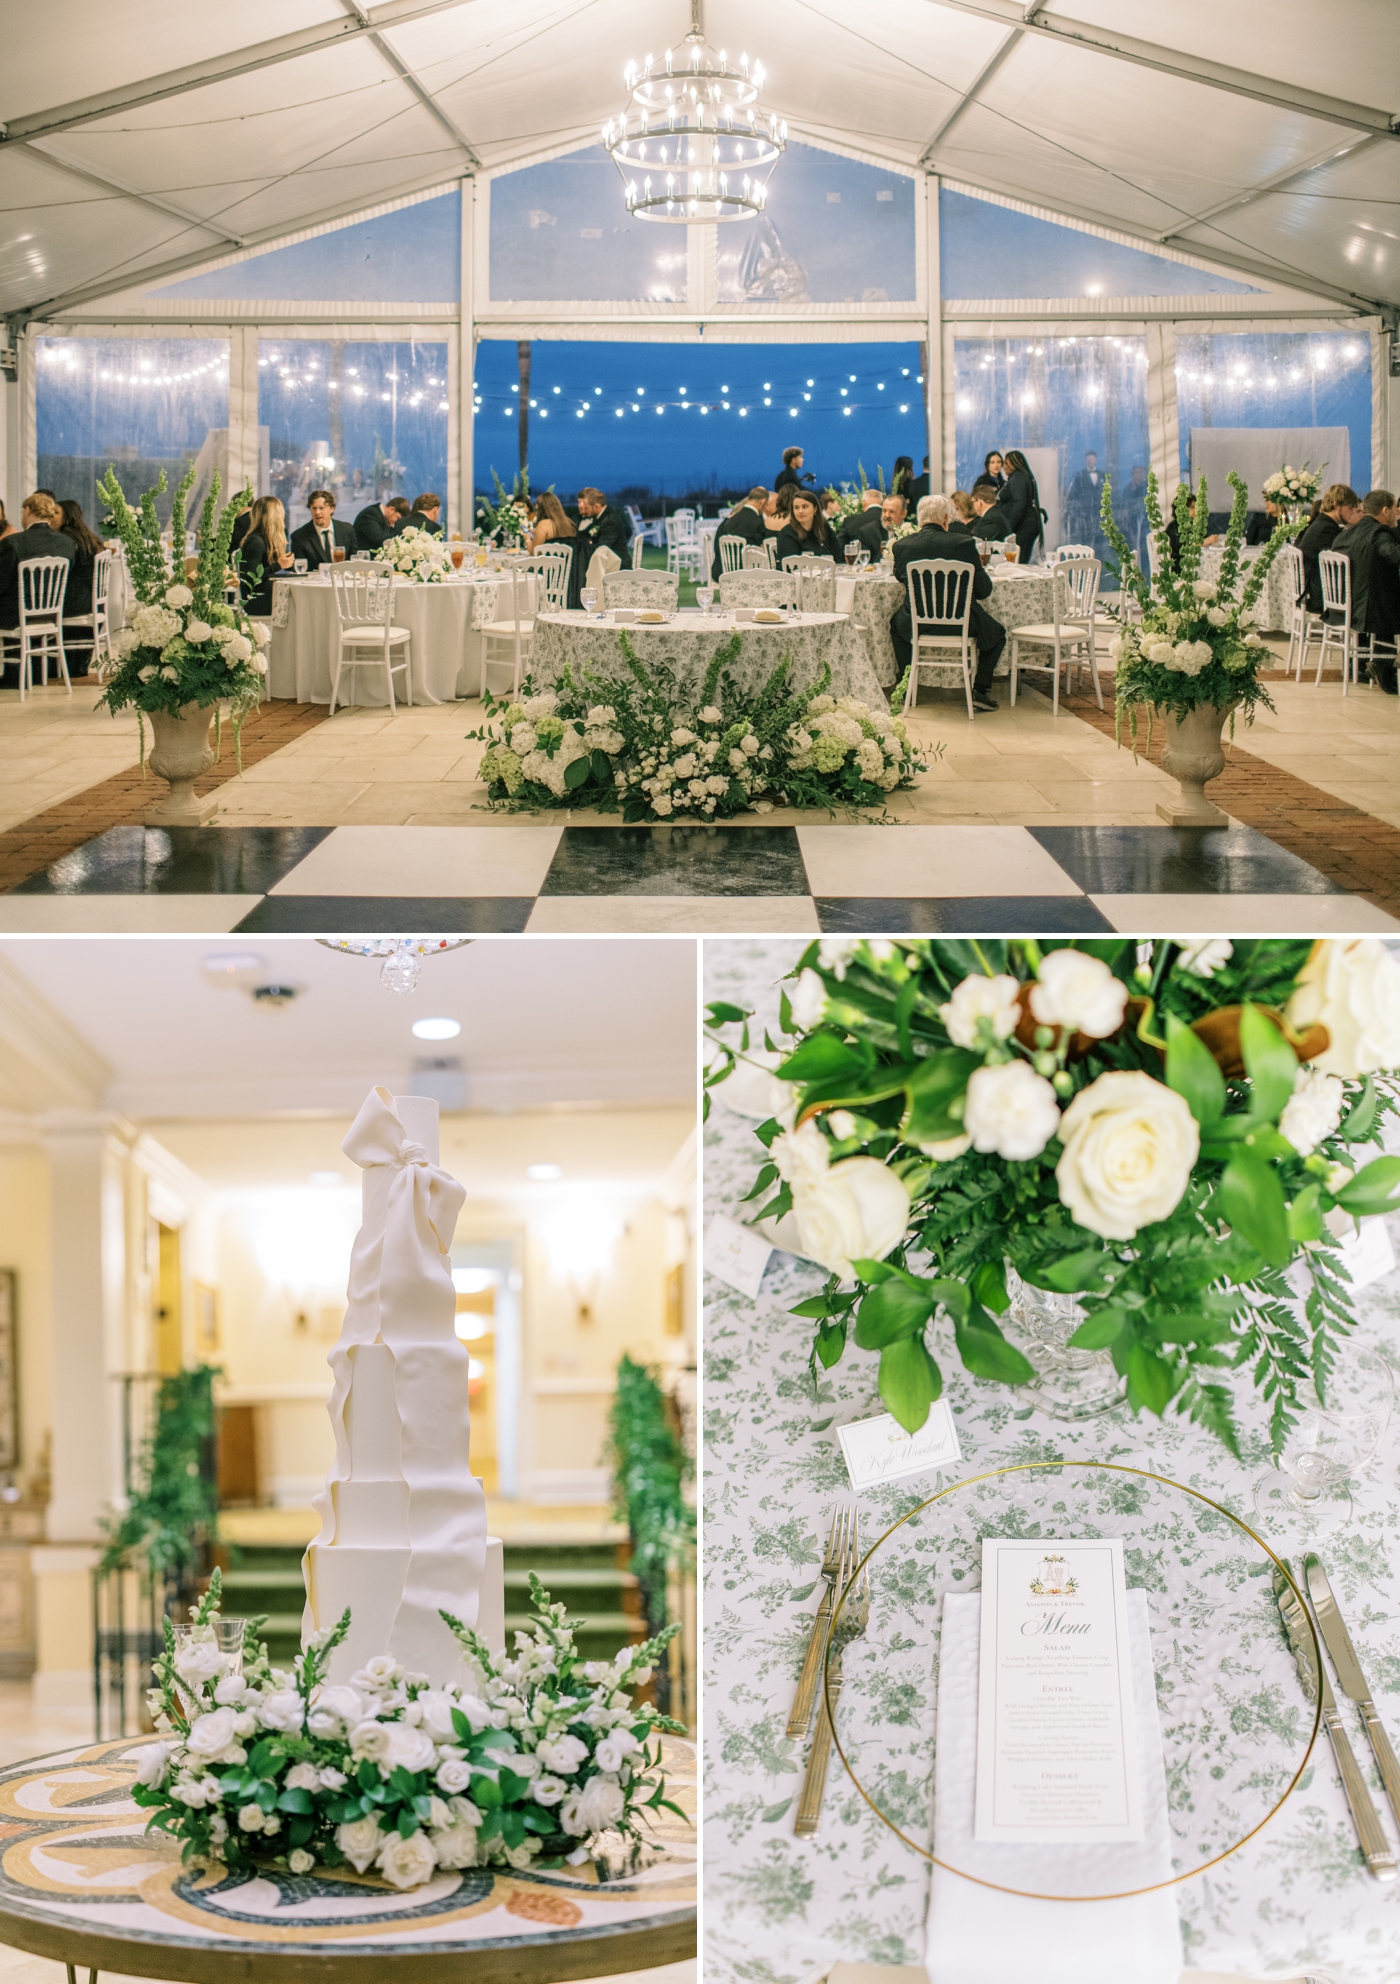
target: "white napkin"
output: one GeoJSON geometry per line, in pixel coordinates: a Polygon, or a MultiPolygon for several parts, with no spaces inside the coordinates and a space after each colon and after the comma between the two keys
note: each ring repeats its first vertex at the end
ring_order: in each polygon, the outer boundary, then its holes
{"type": "Polygon", "coordinates": [[[993,1891],[946,1869],[953,1866],[1003,1887],[1081,1894],[1097,1885],[1118,1893],[1173,1877],[1171,1840],[1145,1592],[1127,1592],[1139,1753],[1143,1779],[1144,1841],[1117,1845],[1017,1846],[974,1841],[981,1594],[949,1594],[944,1597],[937,1706],[934,1853],[947,1865],[933,1867],[927,1921],[927,1972],[935,1984],[1145,1984],[1177,1984],[1184,1963],[1174,1888],[1117,1900],[1061,1902],[993,1891]]]}
{"type": "Polygon", "coordinates": [[[851,614],[854,609],[856,580],[851,576],[837,576],[835,583],[835,598],[834,611],[838,614],[851,614]]]}

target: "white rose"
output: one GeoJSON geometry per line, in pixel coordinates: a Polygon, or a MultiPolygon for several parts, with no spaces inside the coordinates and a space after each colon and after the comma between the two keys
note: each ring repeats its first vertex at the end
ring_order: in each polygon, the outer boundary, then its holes
{"type": "Polygon", "coordinates": [[[1196,598],[1203,601],[1209,601],[1216,598],[1218,589],[1216,585],[1209,581],[1199,580],[1193,583],[1192,591],[1196,598]]]}
{"type": "Polygon", "coordinates": [[[568,1788],[561,1779],[548,1775],[541,1775],[535,1782],[533,1789],[534,1802],[546,1807],[558,1804],[564,1797],[568,1788]]]}
{"type": "Polygon", "coordinates": [[[296,1848],[289,1856],[289,1868],[292,1873],[297,1875],[309,1873],[316,1864],[314,1855],[301,1848],[296,1848]]]}
{"type": "Polygon", "coordinates": [[[376,1863],[386,1880],[397,1889],[407,1890],[423,1884],[431,1878],[437,1863],[434,1847],[427,1835],[420,1831],[405,1839],[396,1834],[390,1835],[378,1854],[376,1863]]]}
{"type": "Polygon", "coordinates": [[[825,1010],[826,990],[822,980],[814,970],[807,968],[801,974],[788,996],[794,1024],[801,1030],[807,1030],[819,1025],[825,1010]]]}
{"type": "Polygon", "coordinates": [[[1229,615],[1217,606],[1208,609],[1206,616],[1208,623],[1212,626],[1218,628],[1224,627],[1228,622],[1229,615]]]}
{"type": "Polygon", "coordinates": [[[383,1837],[376,1818],[371,1815],[352,1822],[340,1824],[334,1838],[339,1849],[359,1873],[364,1873],[379,1853],[383,1837]]]}
{"type": "Polygon", "coordinates": [[[263,655],[259,654],[253,657],[251,665],[255,672],[260,675],[266,676],[269,671],[269,665],[267,660],[263,655]]]}
{"type": "Polygon", "coordinates": [[[1320,939],[1309,958],[1285,1013],[1290,1025],[1298,1032],[1317,1022],[1328,1028],[1329,1046],[1311,1064],[1324,1073],[1352,1077],[1400,1068],[1400,967],[1376,938],[1320,939]]]}
{"type": "Polygon", "coordinates": [[[443,1868],[455,1870],[474,1866],[477,1860],[477,1829],[470,1824],[458,1823],[431,1832],[430,1840],[437,1864],[443,1868]]]}
{"type": "Polygon", "coordinates": [[[709,724],[714,724],[722,721],[722,711],[714,706],[707,706],[699,711],[697,720],[709,724]]]}
{"type": "Polygon", "coordinates": [[[373,1720],[366,1720],[351,1731],[348,1738],[354,1758],[368,1757],[374,1760],[383,1760],[388,1756],[391,1742],[389,1725],[373,1720]]]}
{"type": "Polygon", "coordinates": [[[1057,1132],[1061,1115],[1053,1086],[1022,1060],[976,1069],[968,1082],[964,1121],[966,1130],[976,1148],[983,1153],[995,1153],[1009,1160],[1024,1161],[1038,1156],[1057,1132]]]}
{"type": "Polygon", "coordinates": [[[877,1159],[853,1156],[831,1166],[822,1176],[799,1179],[792,1186],[794,1216],[803,1251],[808,1257],[845,1278],[852,1276],[852,1259],[882,1259],[902,1240],[908,1224],[910,1205],[909,1192],[901,1179],[877,1159]]]}
{"type": "Polygon", "coordinates": [[[1169,940],[1180,946],[1180,952],[1175,962],[1175,968],[1202,978],[1211,978],[1234,954],[1231,940],[1220,938],[1176,938],[1169,940]]]}
{"type": "Polygon", "coordinates": [[[218,1682],[214,1691],[215,1702],[222,1706],[238,1707],[250,1691],[246,1682],[240,1674],[229,1674],[218,1682]]]}
{"type": "Polygon", "coordinates": [[[271,630],[266,624],[260,621],[250,622],[250,633],[255,644],[260,648],[265,648],[270,644],[271,636],[271,630]]]}
{"type": "Polygon", "coordinates": [[[1176,651],[1169,640],[1159,638],[1154,640],[1143,649],[1146,658],[1156,664],[1170,667],[1175,663],[1176,651]]]}
{"type": "Polygon", "coordinates": [[[159,671],[161,678],[170,682],[175,682],[179,680],[177,667],[170,665],[165,665],[159,671]]]}
{"type": "Polygon", "coordinates": [[[320,1769],[319,1777],[321,1788],[332,1790],[342,1789],[346,1781],[345,1775],[335,1768],[327,1766],[320,1769]]]}
{"type": "Polygon", "coordinates": [[[298,1733],[303,1729],[304,1707],[302,1697],[293,1690],[283,1690],[264,1697],[259,1705],[259,1715],[264,1728],[291,1733],[298,1733]]]}
{"type": "Polygon", "coordinates": [[[285,1789],[304,1789],[314,1792],[320,1788],[320,1773],[316,1765],[308,1762],[302,1762],[293,1766],[288,1772],[284,1781],[285,1789]]]}
{"type": "Polygon", "coordinates": [[[234,664],[250,660],[254,652],[252,643],[247,637],[235,633],[233,637],[224,644],[225,661],[234,664]]]}
{"type": "Polygon", "coordinates": [[[147,682],[156,676],[159,672],[156,666],[151,663],[138,670],[138,679],[143,682],[147,682]]]}
{"type": "Polygon", "coordinates": [[[1301,1157],[1308,1157],[1318,1145],[1334,1133],[1340,1124],[1346,1094],[1340,1079],[1313,1066],[1299,1067],[1293,1094],[1280,1115],[1279,1130],[1301,1157]]]}
{"type": "Polygon", "coordinates": [[[235,1715],[231,1708],[223,1707],[198,1716],[192,1724],[186,1740],[186,1748],[193,1754],[200,1757],[213,1757],[228,1748],[235,1738],[235,1715]]]}
{"type": "Polygon", "coordinates": [[[176,583],[167,588],[164,594],[165,603],[172,608],[182,609],[190,606],[193,601],[193,592],[189,587],[181,583],[176,583]]]}
{"type": "Polygon", "coordinates": [[[212,1641],[189,1641],[176,1653],[175,1669],[187,1683],[197,1687],[224,1673],[226,1661],[216,1644],[212,1641]]]}
{"type": "Polygon", "coordinates": [[[211,638],[212,630],[208,622],[192,617],[185,625],[185,638],[189,643],[197,645],[207,643],[211,638]]]}
{"type": "Polygon", "coordinates": [[[1106,1038],[1122,1026],[1128,990],[1101,959],[1070,949],[1052,951],[1041,960],[1037,983],[1031,989],[1029,1003],[1034,1018],[1042,1024],[1063,1026],[1093,1038],[1106,1038]]]}
{"type": "Polygon", "coordinates": [[[237,1822],[240,1829],[246,1832],[258,1832],[264,1830],[265,1818],[260,1806],[255,1803],[249,1803],[238,1809],[237,1822]]]}
{"type": "Polygon", "coordinates": [[[1060,1197],[1079,1224],[1107,1239],[1129,1239],[1142,1227],[1167,1217],[1179,1203],[1199,1152],[1199,1131],[1184,1098],[1142,1072],[1119,1070],[1103,1074],[1073,1099],[1061,1118],[1060,1135],[1064,1148],[1055,1171],[1060,1197]]]}
{"type": "Polygon", "coordinates": [[[1249,649],[1260,649],[1264,646],[1263,638],[1257,631],[1251,631],[1244,636],[1244,646],[1249,649]]]}
{"type": "Polygon", "coordinates": [[[367,1704],[361,1693],[353,1687],[342,1685],[320,1687],[313,1700],[313,1712],[345,1728],[356,1726],[365,1717],[367,1704]]]}
{"type": "Polygon", "coordinates": [[[123,1754],[122,1761],[136,1761],[135,1781],[148,1788],[159,1788],[164,1784],[168,1771],[171,1747],[169,1743],[157,1742],[142,1745],[123,1754]]]}
{"type": "Polygon", "coordinates": [[[567,1734],[538,1746],[537,1753],[546,1769],[563,1776],[570,1776],[586,1761],[588,1754],[587,1746],[578,1738],[567,1734]]]}
{"type": "Polygon", "coordinates": [[[756,736],[750,734],[740,740],[739,749],[746,756],[757,756],[760,750],[760,744],[756,736]]]}
{"type": "Polygon", "coordinates": [[[428,1690],[418,1696],[416,1705],[421,1711],[422,1725],[439,1742],[454,1743],[457,1739],[452,1714],[457,1698],[445,1690],[428,1690]]]}
{"type": "Polygon", "coordinates": [[[622,1790],[614,1777],[603,1775],[591,1777],[581,1789],[564,1800],[560,1808],[561,1825],[565,1831],[578,1835],[590,1835],[605,1829],[621,1817],[625,1802],[622,1790]]]}
{"type": "Polygon", "coordinates": [[[416,1773],[432,1768],[436,1759],[436,1750],[431,1736],[423,1728],[402,1723],[389,1725],[390,1740],[386,1760],[390,1768],[402,1767],[410,1772],[416,1773]]]}
{"type": "Polygon", "coordinates": [[[442,1762],[436,1773],[435,1781],[441,1790],[449,1794],[457,1793],[465,1790],[469,1787],[472,1773],[470,1767],[464,1760],[457,1758],[449,1758],[442,1762]]]}
{"type": "Polygon", "coordinates": [[[966,978],[956,987],[950,1000],[939,1008],[940,1016],[954,1044],[965,1049],[976,1049],[981,1039],[981,1022],[987,1021],[995,1039],[1005,1039],[1014,1032],[1021,1016],[1017,1000],[1018,983],[1014,978],[1004,975],[990,977],[973,975],[966,978]]]}

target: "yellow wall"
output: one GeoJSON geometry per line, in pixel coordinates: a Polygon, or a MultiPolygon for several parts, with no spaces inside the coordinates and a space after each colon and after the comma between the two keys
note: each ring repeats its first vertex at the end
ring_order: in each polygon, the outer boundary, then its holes
{"type": "Polygon", "coordinates": [[[18,1281],[21,1480],[27,1480],[37,1460],[50,1421],[50,1338],[52,1314],[48,1160],[41,1150],[18,1147],[0,1149],[0,1267],[17,1269],[18,1281]]]}

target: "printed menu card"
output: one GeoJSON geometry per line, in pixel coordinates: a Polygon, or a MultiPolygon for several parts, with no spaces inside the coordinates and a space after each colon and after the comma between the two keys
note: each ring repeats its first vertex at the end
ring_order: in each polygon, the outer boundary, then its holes
{"type": "Polygon", "coordinates": [[[1122,1546],[1121,1539],[1050,1540],[983,1538],[975,1835],[978,1841],[1029,1844],[1136,1842],[1144,1837],[1122,1546]]]}

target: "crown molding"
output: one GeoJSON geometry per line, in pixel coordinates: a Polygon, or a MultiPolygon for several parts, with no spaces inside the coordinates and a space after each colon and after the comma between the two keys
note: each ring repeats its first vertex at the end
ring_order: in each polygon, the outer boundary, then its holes
{"type": "Polygon", "coordinates": [[[0,1107],[28,1114],[54,1109],[90,1110],[100,1107],[113,1072],[105,1060],[61,1017],[8,959],[0,956],[0,1107]]]}

